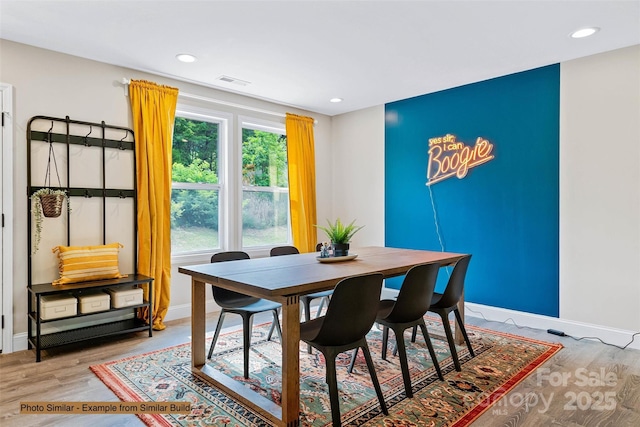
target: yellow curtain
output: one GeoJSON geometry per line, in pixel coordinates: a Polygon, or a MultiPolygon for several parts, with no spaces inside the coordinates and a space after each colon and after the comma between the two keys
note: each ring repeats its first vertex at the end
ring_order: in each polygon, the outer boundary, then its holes
{"type": "Polygon", "coordinates": [[[289,189],[291,220],[291,225],[293,237],[293,244],[302,252],[314,252],[317,242],[317,231],[315,227],[317,223],[314,137],[313,128],[314,121],[312,118],[286,113],[286,119],[289,189]]]}
{"type": "Polygon", "coordinates": [[[138,248],[138,273],[153,277],[153,329],[162,330],[166,328],[163,321],[169,307],[170,299],[171,254],[170,235],[170,217],[172,154],[172,136],[178,93],[178,89],[142,80],[132,80],[129,86],[129,90],[135,136],[135,143],[137,186],[138,248]]]}

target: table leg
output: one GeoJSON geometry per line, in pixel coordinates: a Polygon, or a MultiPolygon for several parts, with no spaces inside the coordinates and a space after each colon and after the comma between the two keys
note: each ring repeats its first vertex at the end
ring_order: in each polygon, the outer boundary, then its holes
{"type": "Polygon", "coordinates": [[[300,392],[299,358],[300,322],[299,296],[288,296],[282,307],[282,324],[283,338],[282,347],[283,351],[282,362],[282,418],[283,424],[287,427],[295,427],[299,426],[299,412],[300,404],[299,400],[300,392]]]}
{"type": "MultiPolygon", "coordinates": [[[[461,345],[465,344],[464,338],[460,329],[456,323],[455,328],[455,340],[456,344],[461,345]]],[[[464,307],[464,290],[463,292],[460,299],[458,303],[458,310],[460,314],[463,324],[465,320],[464,307]]]]}
{"type": "Polygon", "coordinates": [[[193,278],[192,281],[192,303],[191,326],[191,331],[192,339],[191,343],[192,359],[192,367],[200,367],[204,365],[206,361],[205,356],[206,332],[206,284],[193,278]]]}

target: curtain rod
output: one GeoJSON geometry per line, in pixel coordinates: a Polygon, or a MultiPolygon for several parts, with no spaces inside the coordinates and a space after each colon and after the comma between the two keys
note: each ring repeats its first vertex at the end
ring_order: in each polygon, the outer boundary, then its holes
{"type": "MultiPolygon", "coordinates": [[[[287,114],[262,109],[249,106],[220,100],[214,98],[206,97],[198,95],[186,93],[179,91],[178,96],[181,97],[196,100],[208,102],[251,111],[280,117],[285,118],[287,114]]],[[[131,80],[126,78],[122,78],[121,83],[124,85],[129,85],[131,80]]],[[[314,124],[317,124],[317,120],[314,120],[314,124]]]]}

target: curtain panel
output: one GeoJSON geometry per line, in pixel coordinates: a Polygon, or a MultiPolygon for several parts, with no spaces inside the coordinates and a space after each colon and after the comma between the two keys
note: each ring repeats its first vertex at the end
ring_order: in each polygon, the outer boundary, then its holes
{"type": "MultiPolygon", "coordinates": [[[[142,80],[132,80],[129,86],[129,90],[135,137],[138,233],[138,273],[154,278],[153,285],[153,329],[162,330],[166,328],[163,322],[170,304],[171,250],[170,232],[171,202],[172,142],[172,137],[178,93],[178,89],[142,80]]],[[[149,296],[147,289],[145,297],[149,296]]]]}
{"type": "Polygon", "coordinates": [[[314,252],[317,242],[317,231],[314,224],[317,224],[315,162],[314,133],[314,122],[313,118],[286,113],[286,120],[289,189],[291,224],[294,245],[302,252],[314,252]]]}

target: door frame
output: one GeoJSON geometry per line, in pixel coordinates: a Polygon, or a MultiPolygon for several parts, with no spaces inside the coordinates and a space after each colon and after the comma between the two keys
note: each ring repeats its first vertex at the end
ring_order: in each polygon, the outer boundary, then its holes
{"type": "Polygon", "coordinates": [[[1,129],[2,135],[2,213],[4,217],[4,225],[2,229],[2,261],[2,302],[1,313],[4,318],[4,327],[2,331],[2,354],[13,352],[13,223],[13,149],[14,141],[13,86],[0,82],[0,90],[2,97],[2,107],[3,125],[1,129]]]}

